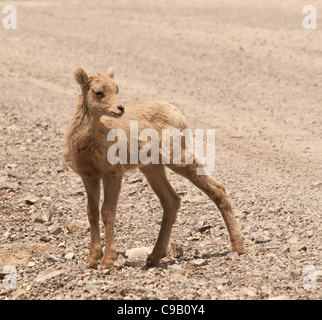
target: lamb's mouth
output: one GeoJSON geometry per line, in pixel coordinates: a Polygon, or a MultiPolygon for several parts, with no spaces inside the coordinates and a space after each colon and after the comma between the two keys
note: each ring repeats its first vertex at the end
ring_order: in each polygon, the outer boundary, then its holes
{"type": "Polygon", "coordinates": [[[122,116],[124,112],[120,113],[116,113],[112,111],[111,114],[113,116],[118,118],[122,116]]]}

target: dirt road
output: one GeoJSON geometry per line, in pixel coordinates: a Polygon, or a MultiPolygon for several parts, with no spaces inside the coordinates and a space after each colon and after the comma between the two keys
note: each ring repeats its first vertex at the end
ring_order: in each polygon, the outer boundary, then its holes
{"type": "MultiPolygon", "coordinates": [[[[176,299],[321,299],[322,264],[321,211],[322,162],[321,157],[322,118],[321,114],[322,94],[322,35],[320,30],[322,6],[315,0],[318,13],[317,30],[304,30],[302,23],[304,2],[291,0],[253,1],[249,0],[132,1],[13,1],[17,11],[17,30],[0,30],[0,270],[5,265],[16,265],[17,271],[17,288],[9,290],[0,287],[0,298],[51,299],[176,299]],[[84,191],[79,178],[65,165],[61,156],[65,130],[73,113],[79,88],[73,79],[72,70],[79,65],[89,73],[103,72],[114,65],[121,99],[125,102],[150,98],[176,102],[184,112],[192,128],[214,128],[216,132],[216,170],[214,177],[225,184],[239,223],[245,236],[247,255],[239,256],[228,253],[230,245],[223,221],[214,205],[188,182],[169,173],[172,184],[183,197],[183,203],[171,238],[174,245],[183,249],[183,257],[166,257],[161,268],[143,270],[145,256],[132,260],[121,255],[116,269],[106,272],[85,270],[84,265],[89,246],[84,191]],[[312,266],[312,287],[305,287],[306,266],[312,266]],[[46,279],[41,278],[46,272],[61,271],[46,279]],[[80,227],[71,231],[67,227],[71,222],[80,227]],[[201,233],[200,226],[211,226],[201,233]],[[35,243],[40,246],[37,250],[31,249],[35,243]]],[[[116,240],[120,253],[132,248],[153,245],[158,233],[161,210],[156,198],[144,179],[136,172],[127,175],[121,195],[116,226],[116,240]]],[[[0,10],[9,3],[0,0],[0,10]]]]}

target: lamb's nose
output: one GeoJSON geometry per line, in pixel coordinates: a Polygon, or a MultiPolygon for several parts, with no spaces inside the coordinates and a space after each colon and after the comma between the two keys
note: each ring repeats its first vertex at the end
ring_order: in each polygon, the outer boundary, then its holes
{"type": "Polygon", "coordinates": [[[124,111],[124,106],[121,105],[117,107],[122,113],[123,115],[124,111]]]}

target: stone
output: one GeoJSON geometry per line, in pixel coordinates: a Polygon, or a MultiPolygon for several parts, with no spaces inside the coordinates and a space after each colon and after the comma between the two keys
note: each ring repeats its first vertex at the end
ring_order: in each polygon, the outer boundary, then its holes
{"type": "Polygon", "coordinates": [[[257,296],[257,289],[255,288],[242,288],[241,290],[240,288],[239,295],[242,298],[254,297],[257,296]]]}
{"type": "Polygon", "coordinates": [[[230,280],[227,278],[216,278],[215,281],[218,285],[223,285],[229,283],[230,280]]]}
{"type": "Polygon", "coordinates": [[[294,245],[289,248],[289,252],[293,253],[292,252],[302,251],[306,251],[307,249],[307,247],[305,245],[301,244],[297,244],[295,245],[294,245]]]}
{"type": "Polygon", "coordinates": [[[308,232],[307,230],[307,237],[311,238],[312,237],[314,236],[314,231],[313,230],[309,230],[308,232]]]}
{"type": "Polygon", "coordinates": [[[49,261],[54,263],[59,261],[59,258],[58,258],[54,255],[47,253],[45,256],[45,260],[49,261]]]}
{"type": "Polygon", "coordinates": [[[89,221],[72,221],[66,225],[67,230],[71,233],[75,234],[80,233],[87,232],[90,230],[90,226],[88,222],[89,221]]]}
{"type": "Polygon", "coordinates": [[[24,200],[26,204],[32,205],[39,201],[41,199],[38,196],[34,195],[30,195],[26,197],[25,196],[24,200]]]}
{"type": "Polygon", "coordinates": [[[200,237],[196,236],[190,236],[192,237],[188,237],[187,240],[190,241],[199,241],[200,239],[200,237]]]}
{"type": "Polygon", "coordinates": [[[172,264],[174,265],[169,265],[168,268],[170,270],[176,271],[177,272],[184,271],[184,269],[181,265],[177,264],[172,264]]]}
{"type": "Polygon", "coordinates": [[[183,256],[183,248],[180,246],[174,243],[171,243],[168,250],[168,254],[172,257],[177,258],[179,258],[183,256]]]}
{"type": "Polygon", "coordinates": [[[193,266],[197,267],[204,266],[208,264],[208,260],[204,259],[196,259],[192,262],[193,266]]]}
{"type": "Polygon", "coordinates": [[[11,299],[16,300],[24,300],[26,296],[26,291],[24,289],[18,288],[20,289],[16,289],[13,294],[12,293],[11,299]]]}
{"type": "Polygon", "coordinates": [[[39,283],[45,282],[53,278],[58,276],[63,275],[65,274],[65,270],[57,270],[47,269],[42,272],[41,271],[35,279],[34,282],[39,283]]]}
{"type": "Polygon", "coordinates": [[[19,188],[19,184],[17,182],[9,181],[4,177],[0,177],[0,190],[4,190],[6,189],[15,191],[16,190],[19,188]]]}
{"type": "Polygon", "coordinates": [[[128,259],[131,260],[143,258],[145,258],[152,252],[153,248],[154,247],[139,247],[137,248],[127,249],[125,254],[128,259]]]}
{"type": "Polygon", "coordinates": [[[49,227],[48,226],[48,230],[51,234],[56,235],[61,234],[59,233],[63,232],[63,230],[61,226],[59,225],[53,225],[49,227]]]}
{"type": "Polygon", "coordinates": [[[76,255],[72,252],[70,252],[66,254],[65,257],[66,260],[72,260],[75,256],[76,255]]]}
{"type": "Polygon", "coordinates": [[[31,218],[34,222],[43,223],[48,222],[50,219],[50,213],[47,211],[44,212],[40,211],[38,212],[34,212],[36,213],[32,214],[31,218]]]}
{"type": "Polygon", "coordinates": [[[204,225],[200,227],[199,226],[198,230],[201,234],[202,233],[206,231],[207,230],[211,229],[213,227],[210,225],[204,225]]]}

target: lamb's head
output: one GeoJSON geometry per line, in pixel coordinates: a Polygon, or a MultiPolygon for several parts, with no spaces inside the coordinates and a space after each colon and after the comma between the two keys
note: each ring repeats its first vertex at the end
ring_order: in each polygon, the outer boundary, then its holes
{"type": "Polygon", "coordinates": [[[124,112],[124,106],[118,97],[118,88],[117,84],[113,81],[114,73],[114,69],[110,67],[104,75],[100,74],[92,75],[88,76],[86,72],[81,68],[76,68],[74,71],[74,77],[81,87],[83,100],[83,106],[86,112],[95,117],[99,117],[103,115],[115,117],[121,117],[124,112]]]}

